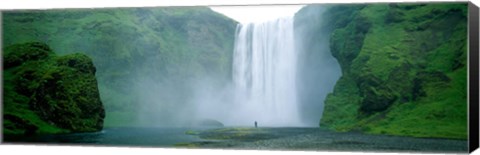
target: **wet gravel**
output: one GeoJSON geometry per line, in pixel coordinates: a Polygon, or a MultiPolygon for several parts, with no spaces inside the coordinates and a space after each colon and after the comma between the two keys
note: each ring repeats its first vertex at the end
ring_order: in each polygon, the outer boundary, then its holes
{"type": "Polygon", "coordinates": [[[356,151],[379,152],[411,152],[440,153],[467,153],[468,147],[468,141],[464,140],[429,138],[421,138],[381,135],[372,135],[355,132],[333,132],[325,129],[313,128],[253,128],[247,132],[243,131],[228,130],[226,131],[205,131],[199,134],[200,138],[205,139],[205,141],[194,143],[201,148],[245,149],[266,150],[290,150],[337,151],[356,151]],[[211,136],[218,134],[226,134],[228,138],[219,139],[211,136]],[[228,137],[228,135],[237,135],[242,134],[244,136],[234,136],[228,137]]]}

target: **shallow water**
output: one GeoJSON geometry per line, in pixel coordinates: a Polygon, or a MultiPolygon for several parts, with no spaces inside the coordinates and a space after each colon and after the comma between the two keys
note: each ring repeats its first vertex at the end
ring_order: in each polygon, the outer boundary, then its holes
{"type": "MultiPolygon", "coordinates": [[[[4,141],[8,143],[26,143],[41,144],[70,144],[89,145],[112,146],[142,146],[149,147],[156,146],[165,147],[172,146],[177,143],[202,141],[197,136],[184,134],[185,132],[193,129],[191,128],[129,128],[123,127],[121,128],[106,128],[100,132],[88,133],[61,134],[51,135],[22,136],[10,136],[6,135],[4,141]]],[[[193,128],[195,130],[206,130],[206,128],[193,128]]]]}
{"type": "Polygon", "coordinates": [[[193,146],[197,148],[242,149],[259,150],[308,150],[312,151],[327,150],[381,152],[424,152],[447,153],[466,153],[468,150],[468,140],[463,140],[432,138],[421,138],[381,135],[371,135],[355,132],[334,132],[329,130],[317,128],[277,128],[230,127],[228,128],[107,128],[100,132],[50,135],[24,136],[16,136],[6,135],[4,141],[8,143],[35,144],[76,145],[117,146],[160,147],[176,147],[175,144],[180,144],[179,148],[189,147],[193,146]],[[195,135],[186,134],[186,131],[194,131],[195,135]]]}

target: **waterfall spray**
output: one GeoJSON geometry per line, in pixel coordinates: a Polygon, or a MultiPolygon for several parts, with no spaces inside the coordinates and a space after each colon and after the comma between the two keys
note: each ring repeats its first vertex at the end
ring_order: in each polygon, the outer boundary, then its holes
{"type": "Polygon", "coordinates": [[[235,40],[233,72],[233,80],[236,93],[235,104],[239,105],[232,113],[233,118],[236,118],[236,121],[241,124],[258,121],[259,125],[276,126],[297,126],[301,124],[299,114],[297,99],[296,77],[297,63],[297,54],[295,50],[294,31],[293,17],[287,17],[261,23],[250,23],[242,25],[238,25],[235,40]]]}

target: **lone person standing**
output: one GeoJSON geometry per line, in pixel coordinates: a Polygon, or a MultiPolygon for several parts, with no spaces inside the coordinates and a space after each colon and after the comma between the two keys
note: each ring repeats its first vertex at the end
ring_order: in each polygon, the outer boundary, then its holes
{"type": "Polygon", "coordinates": [[[255,128],[257,128],[257,121],[254,122],[255,128]]]}

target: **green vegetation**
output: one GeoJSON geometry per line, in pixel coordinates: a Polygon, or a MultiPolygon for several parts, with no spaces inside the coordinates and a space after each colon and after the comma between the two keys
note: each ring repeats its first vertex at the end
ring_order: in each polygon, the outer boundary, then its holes
{"type": "Polygon", "coordinates": [[[185,134],[190,135],[198,135],[199,133],[195,131],[189,130],[185,132],[185,134]]]}
{"type": "Polygon", "coordinates": [[[193,143],[178,143],[173,145],[176,147],[180,147],[191,148],[195,148],[199,147],[199,145],[195,143],[191,142],[193,143]]]}
{"type": "Polygon", "coordinates": [[[105,115],[102,103],[100,99],[95,76],[95,68],[90,58],[83,54],[73,54],[62,56],[56,56],[46,44],[37,42],[17,44],[4,48],[4,53],[5,67],[3,73],[4,85],[3,108],[3,130],[5,134],[24,134],[47,133],[82,132],[100,131],[103,127],[103,120],[105,115]]]}
{"type": "MultiPolygon", "coordinates": [[[[168,108],[186,103],[193,88],[187,87],[188,81],[200,77],[221,77],[214,80],[221,84],[230,79],[233,43],[236,22],[212,11],[205,7],[166,7],[162,8],[138,8],[43,10],[8,11],[2,12],[3,44],[7,46],[14,44],[34,41],[45,42],[59,55],[63,55],[78,51],[92,58],[97,70],[96,75],[102,101],[105,105],[106,115],[105,126],[135,126],[142,122],[138,120],[139,111],[143,110],[145,115],[163,113],[168,116],[173,110],[168,108]],[[156,95],[160,99],[155,101],[145,99],[142,95],[153,93],[153,89],[166,89],[156,95]],[[153,108],[139,105],[145,103],[159,105],[165,107],[146,113],[153,108]],[[154,81],[158,88],[154,87],[149,81],[154,81]]],[[[11,63],[15,63],[16,59],[13,59],[11,63]]]]}
{"type": "MultiPolygon", "coordinates": [[[[341,66],[343,75],[337,82],[333,93],[329,94],[325,101],[324,113],[321,120],[320,125],[339,131],[348,131],[355,130],[375,134],[384,134],[421,137],[431,137],[467,139],[467,72],[466,68],[467,54],[467,3],[417,4],[392,4],[346,5],[328,6],[323,17],[332,27],[324,26],[320,27],[331,31],[330,48],[333,56],[337,59],[341,66]]],[[[305,11],[319,9],[315,6],[308,6],[305,11]]]]}
{"type": "Polygon", "coordinates": [[[194,134],[197,135],[202,139],[223,140],[229,140],[233,139],[243,141],[252,141],[264,139],[266,139],[276,136],[269,133],[267,131],[260,128],[221,128],[219,129],[215,129],[199,132],[194,134]]]}

